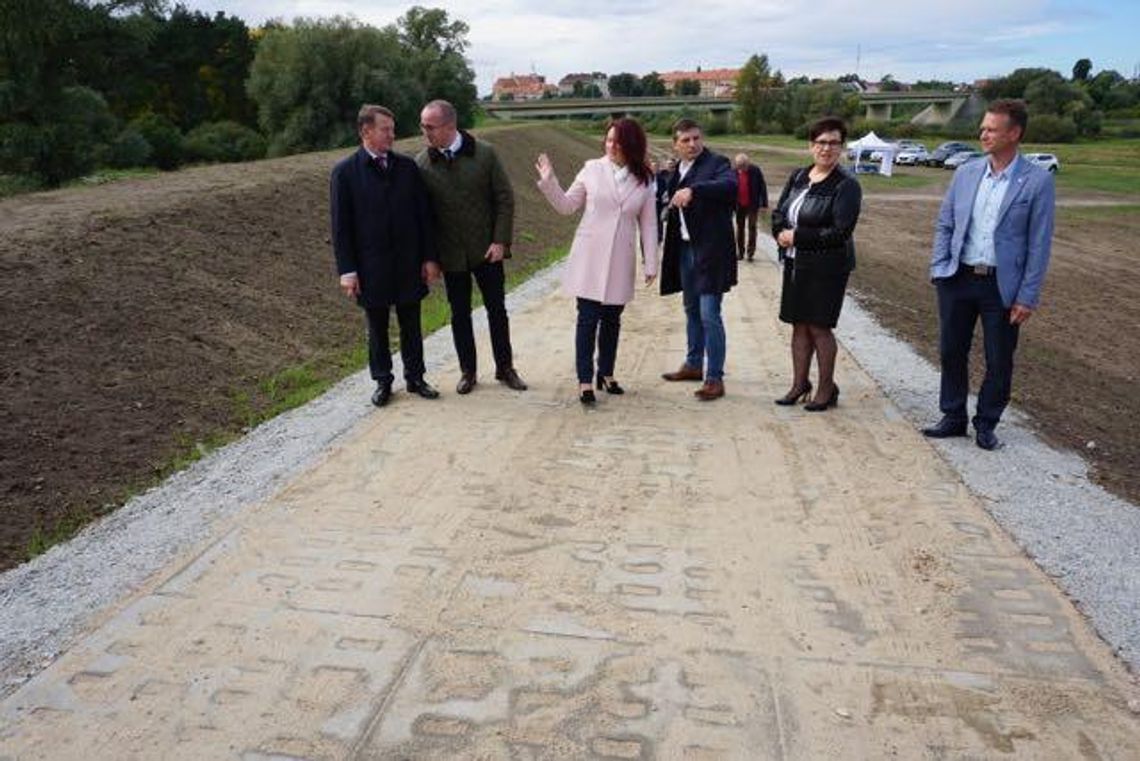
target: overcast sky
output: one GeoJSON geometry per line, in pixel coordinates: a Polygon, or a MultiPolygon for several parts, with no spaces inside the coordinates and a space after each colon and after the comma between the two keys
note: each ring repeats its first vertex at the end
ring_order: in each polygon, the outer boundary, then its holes
{"type": "MultiPolygon", "coordinates": [[[[422,6],[442,8],[470,25],[468,56],[475,70],[480,94],[487,94],[494,77],[534,71],[554,82],[567,73],[600,70],[608,74],[740,66],[753,52],[767,53],[773,66],[788,76],[828,77],[853,72],[873,81],[888,73],[903,81],[929,78],[965,81],[1003,74],[1021,66],[1045,66],[1069,75],[1076,59],[1090,57],[1096,71],[1110,67],[1130,78],[1140,66],[1140,47],[1135,40],[1140,24],[1140,4],[1134,0],[1087,0],[1078,3],[1053,0],[882,0],[873,3],[848,0],[679,0],[638,4],[625,0],[423,0],[422,6]]],[[[180,0],[188,7],[210,13],[221,10],[255,26],[271,18],[350,16],[378,27],[393,22],[413,4],[378,0],[356,3],[339,0],[180,0]]]]}

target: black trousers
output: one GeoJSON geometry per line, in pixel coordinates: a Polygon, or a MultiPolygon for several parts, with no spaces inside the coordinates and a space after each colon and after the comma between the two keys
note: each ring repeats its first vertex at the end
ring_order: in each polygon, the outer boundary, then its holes
{"type": "Polygon", "coordinates": [[[967,419],[967,401],[969,390],[969,357],[975,325],[980,318],[982,324],[986,370],[973,420],[976,429],[992,430],[997,424],[1010,398],[1012,384],[1013,358],[1018,342],[1019,326],[1009,324],[1010,310],[1003,305],[995,275],[979,276],[962,266],[956,275],[936,280],[940,326],[941,383],[940,392],[940,409],[945,416],[962,421],[967,419]]]}
{"type": "Polygon", "coordinates": [[[736,245],[738,257],[746,254],[750,259],[754,256],[756,248],[756,241],[758,209],[752,209],[737,207],[735,212],[736,245]]]}
{"type": "Polygon", "coordinates": [[[576,366],[579,383],[593,383],[595,345],[597,348],[597,373],[604,377],[613,377],[620,331],[620,319],[625,305],[607,305],[593,300],[577,298],[578,315],[576,330],[576,366]]]}
{"type": "Polygon", "coordinates": [[[493,354],[497,374],[513,367],[508,318],[505,306],[505,274],[502,262],[487,262],[469,271],[445,273],[446,290],[451,313],[451,330],[461,370],[467,373],[475,373],[477,368],[477,356],[471,314],[472,278],[478,285],[488,319],[493,354]]]}
{"type": "MultiPolygon", "coordinates": [[[[407,381],[422,381],[425,372],[421,320],[421,303],[415,303],[395,305],[400,335],[400,352],[404,367],[404,376],[407,381]]],[[[391,307],[365,308],[368,330],[369,367],[372,379],[380,383],[391,383],[393,379],[388,333],[391,307]]]]}

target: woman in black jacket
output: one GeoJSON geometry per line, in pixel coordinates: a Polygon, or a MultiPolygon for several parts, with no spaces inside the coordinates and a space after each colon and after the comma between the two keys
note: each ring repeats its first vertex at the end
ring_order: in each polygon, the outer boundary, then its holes
{"type": "Polygon", "coordinates": [[[779,320],[793,324],[791,347],[794,377],[791,390],[775,402],[782,405],[793,405],[811,395],[812,385],[808,377],[813,353],[817,359],[819,375],[815,396],[804,408],[810,411],[822,411],[837,404],[840,391],[833,378],[837,346],[832,330],[837,324],[849,275],[855,266],[853,234],[861,207],[861,189],[856,179],[839,165],[847,132],[843,120],[827,116],[810,126],[809,135],[813,166],[792,172],[772,216],[772,228],[784,269],[779,320]]]}

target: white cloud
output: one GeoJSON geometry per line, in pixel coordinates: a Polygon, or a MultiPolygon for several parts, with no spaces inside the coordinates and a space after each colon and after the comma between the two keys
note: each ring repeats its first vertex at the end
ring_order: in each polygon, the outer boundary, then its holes
{"type": "MultiPolygon", "coordinates": [[[[1046,0],[943,0],[922,4],[907,0],[882,0],[874,4],[844,0],[761,0],[754,2],[719,0],[636,3],[625,0],[486,0],[480,3],[421,0],[423,6],[440,7],[470,24],[469,49],[480,92],[487,92],[495,76],[536,71],[553,81],[572,71],[599,70],[608,73],[737,66],[754,52],[766,52],[773,66],[788,75],[833,76],[854,71],[858,60],[860,74],[873,79],[890,72],[898,79],[938,77],[965,80],[1009,70],[1018,65],[1062,65],[1046,59],[1048,37],[1062,34],[1072,12],[1051,8],[1046,0]]],[[[254,23],[277,17],[351,15],[366,23],[382,25],[394,22],[411,4],[382,1],[364,4],[332,0],[191,0],[188,5],[209,12],[220,9],[254,23]]],[[[1102,16],[1095,23],[1113,23],[1102,16]]]]}

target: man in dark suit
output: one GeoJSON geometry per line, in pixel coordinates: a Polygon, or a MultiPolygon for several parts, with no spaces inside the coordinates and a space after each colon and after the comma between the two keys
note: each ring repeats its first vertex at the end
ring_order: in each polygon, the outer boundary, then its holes
{"type": "Polygon", "coordinates": [[[426,188],[413,159],[390,150],[396,134],[393,112],[380,105],[363,105],[356,119],[362,147],[333,167],[330,184],[332,242],[342,291],[365,309],[368,327],[369,364],[372,378],[378,383],[371,402],[378,407],[386,405],[391,398],[393,377],[388,338],[390,308],[395,306],[400,330],[400,349],[408,391],[432,400],[440,395],[425,379],[420,304],[428,292],[427,283],[440,278],[439,260],[434,250],[426,188]]]}
{"type": "Polygon", "coordinates": [[[974,327],[980,316],[983,328],[986,369],[973,420],[978,447],[989,451],[1001,446],[994,430],[1010,397],[1014,354],[1020,329],[1038,306],[1040,291],[1049,262],[1054,221],[1054,184],[1052,174],[1020,157],[1019,149],[1028,121],[1025,103],[1015,100],[996,100],[989,105],[980,126],[980,142],[987,155],[958,167],[942,204],[935,232],[930,274],[937,291],[940,326],[941,383],[940,406],[943,416],[939,423],[922,431],[927,437],[942,438],[967,435],[968,362],[974,327]]]}
{"type": "Polygon", "coordinates": [[[726,350],[726,337],[721,312],[722,296],[737,283],[737,261],[734,255],[733,211],[738,189],[736,177],[728,159],[705,148],[700,124],[684,117],[673,126],[673,144],[679,163],[669,182],[669,200],[661,274],[661,294],[666,295],[682,291],[686,318],[687,356],[679,370],[663,374],[667,381],[705,380],[695,394],[699,400],[708,401],[722,397],[725,392],[723,379],[726,350]]]}
{"type": "Polygon", "coordinates": [[[495,379],[517,392],[528,388],[514,366],[508,315],[505,303],[505,259],[509,259],[514,217],[514,197],[510,179],[493,146],[458,128],[456,108],[448,101],[437,100],[427,103],[421,111],[421,128],[428,146],[415,157],[427,187],[437,231],[437,240],[451,314],[451,327],[461,373],[456,389],[459,394],[470,394],[477,382],[477,351],[471,315],[472,279],[478,285],[485,307],[496,369],[495,379]]]}
{"type": "Polygon", "coordinates": [[[768,195],[764,177],[759,167],[752,163],[747,154],[741,153],[735,156],[733,163],[737,175],[738,189],[735,210],[737,260],[742,260],[747,256],[748,261],[753,261],[756,247],[757,219],[759,210],[766,210],[768,206],[768,195]]]}

